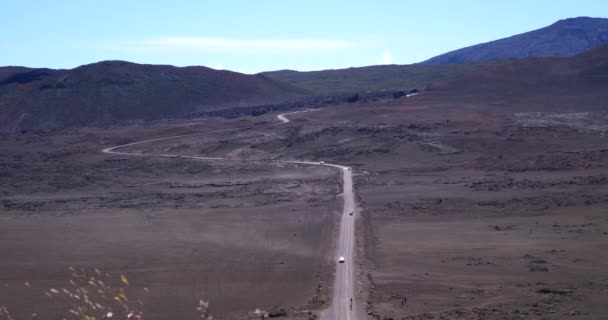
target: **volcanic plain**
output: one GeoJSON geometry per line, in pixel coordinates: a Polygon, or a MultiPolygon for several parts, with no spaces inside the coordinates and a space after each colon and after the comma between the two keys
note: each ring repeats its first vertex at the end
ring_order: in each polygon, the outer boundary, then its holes
{"type": "Polygon", "coordinates": [[[281,124],[275,112],[234,118],[195,118],[14,133],[0,138],[0,305],[8,305],[19,319],[35,313],[58,319],[65,306],[44,296],[45,290],[65,286],[70,275],[69,266],[126,275],[130,280],[129,295],[142,300],[147,319],[195,318],[198,299],[209,300],[212,315],[221,319],[247,318],[256,307],[280,318],[313,319],[331,304],[333,277],[336,266],[335,246],[342,202],[339,171],[329,167],[289,164],[269,160],[323,161],[352,167],[357,201],[356,303],[373,319],[606,319],[608,293],[608,151],[606,98],[605,53],[571,59],[529,60],[446,83],[436,82],[413,96],[385,94],[320,106],[318,110],[290,115],[291,122],[281,124]],[[175,137],[120,148],[131,155],[107,154],[100,151],[114,146],[170,136],[175,137]],[[186,157],[195,155],[223,159],[199,160],[186,157]]]}

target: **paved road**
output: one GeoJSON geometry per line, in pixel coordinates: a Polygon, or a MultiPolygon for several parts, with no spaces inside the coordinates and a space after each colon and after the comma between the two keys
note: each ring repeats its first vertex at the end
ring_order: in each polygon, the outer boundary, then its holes
{"type": "MultiPolygon", "coordinates": [[[[341,170],[343,190],[342,194],[343,202],[343,210],[341,216],[340,229],[334,260],[337,265],[334,287],[333,300],[331,307],[323,312],[322,319],[333,320],[349,320],[364,319],[356,303],[354,293],[355,284],[354,269],[355,228],[355,220],[357,216],[353,186],[352,171],[350,167],[336,164],[307,161],[293,161],[271,160],[275,163],[284,163],[325,166],[341,170]],[[345,263],[337,263],[339,256],[345,257],[345,263]],[[353,211],[353,217],[349,213],[353,211]]],[[[108,148],[102,150],[103,153],[136,156],[150,156],[219,161],[235,160],[219,157],[187,156],[172,154],[127,152],[116,151],[125,147],[183,137],[240,130],[245,128],[230,129],[172,136],[140,141],[108,148]]],[[[285,115],[313,111],[317,109],[313,109],[281,114],[276,117],[283,123],[291,122],[285,115]]],[[[260,160],[239,159],[238,161],[244,161],[259,162],[260,160]]],[[[268,159],[263,161],[268,163],[268,159]]]]}

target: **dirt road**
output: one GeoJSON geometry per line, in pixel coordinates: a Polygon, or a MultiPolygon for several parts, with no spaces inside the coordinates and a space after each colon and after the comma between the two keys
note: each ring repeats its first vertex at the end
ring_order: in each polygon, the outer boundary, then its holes
{"type": "Polygon", "coordinates": [[[324,315],[323,319],[354,319],[363,318],[357,316],[357,310],[354,297],[354,264],[355,212],[355,205],[352,174],[351,168],[344,166],[334,166],[342,170],[343,182],[343,212],[340,225],[340,231],[337,249],[337,255],[344,257],[345,263],[339,264],[337,268],[334,289],[334,294],[332,307],[324,315]],[[352,211],[353,215],[349,215],[352,211]]]}
{"type": "MultiPolygon", "coordinates": [[[[345,262],[337,265],[332,306],[322,314],[322,319],[346,319],[350,320],[363,319],[359,314],[354,295],[354,256],[355,220],[356,216],[352,172],[350,167],[331,163],[304,161],[283,161],[279,160],[272,162],[281,163],[327,166],[339,169],[342,173],[343,185],[343,208],[335,260],[337,264],[338,257],[344,257],[345,262]]],[[[229,129],[182,135],[172,136],[135,142],[103,149],[102,153],[136,156],[146,156],[179,158],[200,160],[223,161],[230,160],[220,157],[186,156],[174,154],[144,153],[125,152],[117,151],[119,149],[140,144],[154,142],[183,137],[239,130],[244,128],[229,129]]],[[[305,110],[290,113],[280,114],[276,117],[283,123],[291,122],[285,115],[313,111],[316,110],[305,110]]],[[[259,160],[241,159],[237,161],[261,161],[259,160]]]]}
{"type": "Polygon", "coordinates": [[[289,118],[286,117],[287,115],[301,113],[315,111],[320,109],[306,109],[308,110],[304,110],[287,113],[281,114],[280,113],[277,117],[281,122],[282,123],[288,123],[290,122],[289,118]]]}
{"type": "Polygon", "coordinates": [[[343,182],[343,210],[340,225],[340,229],[335,259],[337,263],[339,257],[344,257],[345,263],[339,263],[337,267],[334,286],[333,303],[331,307],[323,313],[322,319],[335,320],[346,319],[351,320],[364,318],[358,315],[360,313],[355,300],[354,293],[355,280],[354,275],[354,255],[356,206],[355,201],[351,167],[334,164],[310,162],[304,161],[284,161],[290,163],[313,165],[323,165],[333,167],[341,170],[343,182]],[[349,215],[352,211],[353,215],[349,215]]]}

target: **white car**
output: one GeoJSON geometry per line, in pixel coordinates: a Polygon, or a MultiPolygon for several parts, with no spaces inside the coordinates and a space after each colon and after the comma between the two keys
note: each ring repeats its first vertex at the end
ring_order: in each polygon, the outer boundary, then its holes
{"type": "Polygon", "coordinates": [[[325,164],[325,162],[323,161],[319,161],[319,164],[325,164]]]}
{"type": "Polygon", "coordinates": [[[340,256],[338,260],[338,263],[345,263],[345,258],[342,256],[340,256]]]}

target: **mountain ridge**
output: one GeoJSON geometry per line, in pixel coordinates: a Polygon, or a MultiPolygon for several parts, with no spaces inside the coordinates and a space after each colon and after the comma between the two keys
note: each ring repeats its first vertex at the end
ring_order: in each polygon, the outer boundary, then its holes
{"type": "Polygon", "coordinates": [[[530,57],[560,57],[573,56],[601,45],[608,44],[608,18],[577,17],[560,20],[548,26],[538,29],[500,39],[474,45],[451,51],[431,58],[419,64],[449,64],[479,62],[500,59],[518,59],[530,57]]]}
{"type": "Polygon", "coordinates": [[[225,70],[216,70],[201,66],[179,67],[160,65],[139,64],[116,60],[110,60],[80,66],[72,69],[58,69],[15,67],[0,67],[0,132],[7,133],[18,132],[22,130],[53,129],[83,125],[96,125],[109,124],[122,121],[145,120],[157,120],[194,112],[285,101],[302,94],[302,91],[261,75],[247,75],[225,70]]]}

